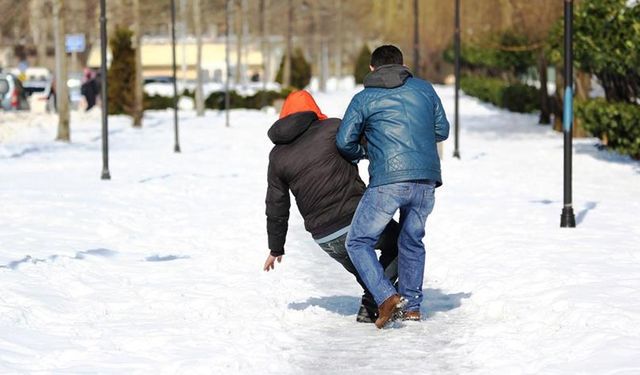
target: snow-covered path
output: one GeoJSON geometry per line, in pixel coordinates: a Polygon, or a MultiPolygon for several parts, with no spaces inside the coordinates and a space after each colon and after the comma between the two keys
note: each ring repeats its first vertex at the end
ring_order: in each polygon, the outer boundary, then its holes
{"type": "MultiPolygon", "coordinates": [[[[437,193],[436,209],[427,224],[427,268],[422,322],[398,324],[382,331],[355,322],[360,292],[353,278],[318,248],[305,231],[297,210],[293,207],[285,257],[272,273],[260,271],[267,253],[264,214],[267,156],[271,147],[265,132],[277,116],[259,111],[232,111],[232,128],[224,128],[224,116],[211,111],[202,119],[189,112],[181,114],[181,154],[174,154],[171,112],[149,112],[143,130],[129,129],[126,118],[112,118],[111,181],[100,181],[99,114],[74,114],[73,145],[48,143],[56,135],[49,116],[31,119],[30,128],[0,145],[0,373],[297,373],[467,373],[508,374],[640,373],[640,223],[640,164],[595,149],[593,140],[576,140],[574,162],[574,205],[579,226],[575,229],[559,229],[559,216],[562,204],[562,136],[536,124],[536,116],[510,114],[463,96],[462,105],[461,161],[451,158],[452,140],[445,142],[444,185],[437,193]]],[[[318,95],[319,104],[329,115],[341,116],[353,91],[318,95]]],[[[452,89],[439,86],[446,108],[452,112],[452,89]]],[[[1,113],[0,126],[19,125],[21,118],[1,113]]]]}

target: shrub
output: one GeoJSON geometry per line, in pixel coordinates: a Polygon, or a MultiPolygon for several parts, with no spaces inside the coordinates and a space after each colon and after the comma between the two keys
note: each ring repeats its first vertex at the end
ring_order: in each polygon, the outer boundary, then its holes
{"type": "MultiPolygon", "coordinates": [[[[258,109],[262,107],[264,93],[266,105],[272,105],[275,100],[286,98],[292,90],[290,89],[284,89],[281,91],[260,91],[251,96],[240,96],[237,92],[233,91],[230,92],[230,108],[233,109],[237,108],[258,109]]],[[[213,92],[205,99],[205,107],[211,109],[217,109],[221,110],[225,109],[225,92],[213,92]]]]}
{"type": "MultiPolygon", "coordinates": [[[[308,85],[311,79],[311,65],[307,62],[301,49],[296,49],[292,55],[291,62],[291,86],[295,88],[302,89],[308,85]]],[[[286,56],[285,54],[282,58],[279,69],[276,76],[276,82],[283,84],[284,65],[286,56]]]]}
{"type": "Polygon", "coordinates": [[[621,103],[612,103],[600,98],[598,99],[583,101],[576,101],[575,108],[575,115],[577,120],[581,121],[585,129],[595,136],[600,138],[606,146],[623,154],[629,155],[636,159],[640,159],[640,106],[635,104],[621,103]]]}
{"type": "Polygon", "coordinates": [[[461,80],[461,88],[467,94],[478,98],[483,101],[491,103],[499,107],[505,108],[511,111],[524,113],[533,112],[538,108],[539,102],[539,90],[534,87],[520,83],[510,84],[500,79],[474,76],[464,76],[461,80]]]}
{"type": "Polygon", "coordinates": [[[168,108],[173,108],[173,97],[169,97],[158,95],[149,95],[145,93],[143,102],[144,104],[144,109],[155,110],[160,110],[168,108]]]}
{"type": "Polygon", "coordinates": [[[132,47],[132,40],[133,32],[126,28],[117,27],[115,33],[109,42],[112,52],[112,61],[107,74],[108,82],[108,110],[109,114],[127,114],[133,116],[135,108],[135,51],[132,47]]]}
{"type": "Polygon", "coordinates": [[[462,90],[467,94],[478,98],[483,101],[491,103],[497,106],[502,106],[502,93],[507,85],[507,83],[500,79],[492,78],[486,78],[474,76],[464,76],[461,80],[460,85],[462,90]]]}
{"type": "Polygon", "coordinates": [[[507,109],[514,112],[526,113],[533,112],[539,108],[540,102],[540,90],[534,87],[520,83],[516,83],[505,87],[502,93],[502,105],[507,109]]]}
{"type": "Polygon", "coordinates": [[[366,75],[370,73],[370,69],[371,53],[372,53],[366,44],[362,48],[356,60],[354,71],[354,76],[356,84],[362,84],[366,75]]]}
{"type": "MultiPolygon", "coordinates": [[[[255,94],[250,96],[242,96],[234,91],[230,91],[230,108],[261,109],[263,101],[263,93],[266,105],[273,105],[274,100],[286,98],[293,90],[288,89],[284,89],[281,91],[259,91],[255,94]]],[[[173,108],[173,96],[149,95],[145,93],[144,102],[145,109],[161,110],[169,108],[173,108]]],[[[212,109],[224,110],[225,104],[225,92],[213,92],[205,99],[205,108],[212,109]]],[[[193,91],[185,90],[181,96],[193,98],[193,91]]]]}

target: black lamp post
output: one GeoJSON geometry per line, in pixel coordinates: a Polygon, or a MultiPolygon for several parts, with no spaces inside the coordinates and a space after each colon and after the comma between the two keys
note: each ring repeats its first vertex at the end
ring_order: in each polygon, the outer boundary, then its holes
{"type": "Polygon", "coordinates": [[[455,112],[454,116],[455,128],[454,138],[455,146],[453,156],[460,159],[459,144],[459,129],[460,125],[459,120],[459,100],[460,78],[460,0],[455,0],[455,14],[454,37],[455,63],[455,112]]]}
{"type": "Polygon", "coordinates": [[[101,66],[100,70],[101,74],[101,91],[102,113],[102,146],[103,166],[101,176],[101,180],[110,180],[111,176],[110,175],[108,163],[108,119],[107,72],[107,51],[106,10],[106,0],[100,0],[100,25],[101,47],[101,66]]]}
{"type": "Polygon", "coordinates": [[[573,72],[572,66],[573,62],[572,49],[572,38],[573,4],[573,0],[565,0],[564,15],[564,64],[565,88],[563,118],[564,148],[564,192],[563,207],[561,217],[561,227],[565,227],[572,228],[576,226],[574,213],[572,205],[572,144],[573,122],[573,72]]]}
{"type": "Polygon", "coordinates": [[[178,114],[178,95],[177,88],[176,65],[176,49],[175,26],[175,0],[171,0],[171,25],[172,47],[172,67],[173,77],[174,105],[174,119],[175,141],[174,152],[178,153],[181,152],[179,142],[178,114]]]}

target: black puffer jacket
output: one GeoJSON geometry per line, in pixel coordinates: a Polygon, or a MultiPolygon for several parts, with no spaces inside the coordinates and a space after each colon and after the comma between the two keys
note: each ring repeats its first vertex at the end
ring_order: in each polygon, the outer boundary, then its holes
{"type": "Polygon", "coordinates": [[[320,121],[314,112],[298,112],[274,122],[267,135],[275,145],[270,154],[268,173],[268,188],[266,198],[267,232],[271,254],[275,256],[284,254],[284,246],[287,232],[290,205],[289,190],[294,194],[299,211],[304,219],[306,229],[317,240],[349,225],[359,202],[365,190],[365,186],[359,175],[357,167],[343,158],[339,153],[335,145],[335,137],[341,120],[333,118],[320,121]]]}

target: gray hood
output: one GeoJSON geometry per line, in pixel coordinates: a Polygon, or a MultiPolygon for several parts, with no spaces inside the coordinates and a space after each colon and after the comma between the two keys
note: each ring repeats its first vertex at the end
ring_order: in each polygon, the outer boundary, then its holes
{"type": "Polygon", "coordinates": [[[413,76],[407,67],[397,64],[390,64],[388,65],[382,65],[366,76],[364,80],[364,87],[369,87],[386,88],[390,89],[402,86],[407,79],[413,76]]]}

